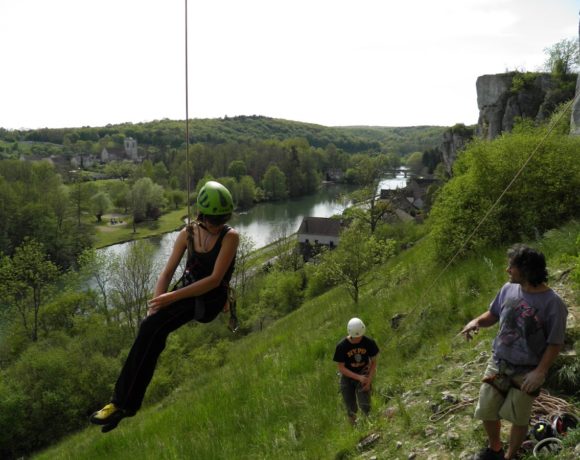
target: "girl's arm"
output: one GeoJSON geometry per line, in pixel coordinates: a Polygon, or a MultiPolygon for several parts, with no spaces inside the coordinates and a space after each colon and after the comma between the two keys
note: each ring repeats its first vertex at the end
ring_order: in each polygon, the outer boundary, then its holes
{"type": "MultiPolygon", "coordinates": [[[[223,238],[221,247],[212,272],[209,276],[196,281],[189,285],[181,289],[171,292],[164,292],[158,293],[157,286],[155,292],[156,296],[149,301],[150,313],[153,313],[159,309],[184,298],[199,296],[219,286],[232,262],[236,254],[239,241],[239,234],[232,228],[223,238]]],[[[158,282],[158,287],[166,289],[183,253],[187,247],[187,236],[184,230],[183,242],[180,233],[172,254],[158,282]],[[176,250],[175,247],[182,248],[176,250]],[[181,251],[179,255],[175,255],[181,251]]]]}

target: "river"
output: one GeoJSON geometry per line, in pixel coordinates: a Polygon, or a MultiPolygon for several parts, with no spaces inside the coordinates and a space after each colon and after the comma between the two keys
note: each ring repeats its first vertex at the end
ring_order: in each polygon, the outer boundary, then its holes
{"type": "MultiPolygon", "coordinates": [[[[234,214],[229,224],[241,234],[250,237],[254,243],[254,249],[262,248],[281,236],[293,234],[297,231],[303,218],[307,216],[326,217],[341,213],[350,203],[343,197],[348,193],[356,189],[352,186],[340,184],[325,183],[316,194],[280,202],[270,202],[257,204],[246,212],[234,214]]],[[[148,239],[156,247],[155,260],[162,265],[167,260],[178,232],[171,232],[161,236],[148,239]]],[[[402,173],[397,176],[383,179],[379,185],[379,189],[392,189],[405,187],[407,180],[402,173]]],[[[102,249],[105,253],[113,256],[121,254],[128,249],[130,242],[115,245],[102,249]]]]}

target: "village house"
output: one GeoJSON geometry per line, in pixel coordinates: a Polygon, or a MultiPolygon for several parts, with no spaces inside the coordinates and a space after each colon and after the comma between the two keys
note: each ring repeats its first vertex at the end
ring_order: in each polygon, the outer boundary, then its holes
{"type": "Polygon", "coordinates": [[[302,222],[298,230],[297,235],[300,251],[306,261],[313,256],[318,251],[320,246],[325,246],[331,249],[338,245],[340,239],[341,221],[336,219],[316,217],[305,217],[302,222]]]}
{"type": "Polygon", "coordinates": [[[400,221],[405,222],[413,220],[421,221],[425,212],[429,210],[426,209],[426,198],[427,192],[430,186],[437,183],[438,179],[414,178],[408,181],[406,187],[399,189],[381,189],[380,195],[380,199],[387,200],[393,205],[393,212],[388,214],[385,218],[386,222],[393,223],[400,221]]]}

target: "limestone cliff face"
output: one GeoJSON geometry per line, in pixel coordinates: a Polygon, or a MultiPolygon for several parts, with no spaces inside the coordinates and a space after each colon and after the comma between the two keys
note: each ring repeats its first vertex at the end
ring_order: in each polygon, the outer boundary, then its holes
{"type": "Polygon", "coordinates": [[[557,86],[550,74],[540,73],[525,73],[512,72],[504,74],[485,75],[478,78],[476,84],[479,113],[478,128],[478,135],[488,139],[493,139],[505,131],[511,131],[517,117],[530,118],[539,121],[546,119],[558,104],[565,101],[566,95],[557,86]]]}
{"type": "Polygon", "coordinates": [[[474,133],[474,128],[459,124],[447,130],[443,134],[443,140],[439,148],[444,166],[446,171],[449,176],[452,176],[452,166],[456,159],[458,154],[473,137],[474,133]]]}

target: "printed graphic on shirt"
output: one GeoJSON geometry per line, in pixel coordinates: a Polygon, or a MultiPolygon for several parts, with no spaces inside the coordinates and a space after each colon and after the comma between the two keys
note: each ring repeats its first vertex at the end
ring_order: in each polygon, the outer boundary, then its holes
{"type": "Polygon", "coordinates": [[[368,360],[363,360],[363,355],[367,355],[367,350],[364,348],[355,348],[347,352],[347,357],[350,359],[354,358],[354,362],[350,361],[350,366],[353,368],[358,368],[366,366],[368,360]]]}
{"type": "Polygon", "coordinates": [[[525,352],[534,347],[533,344],[538,334],[542,334],[542,322],[537,313],[537,310],[524,299],[520,298],[516,299],[508,299],[506,302],[502,311],[500,329],[498,336],[500,343],[504,346],[512,348],[511,350],[525,352]]]}

